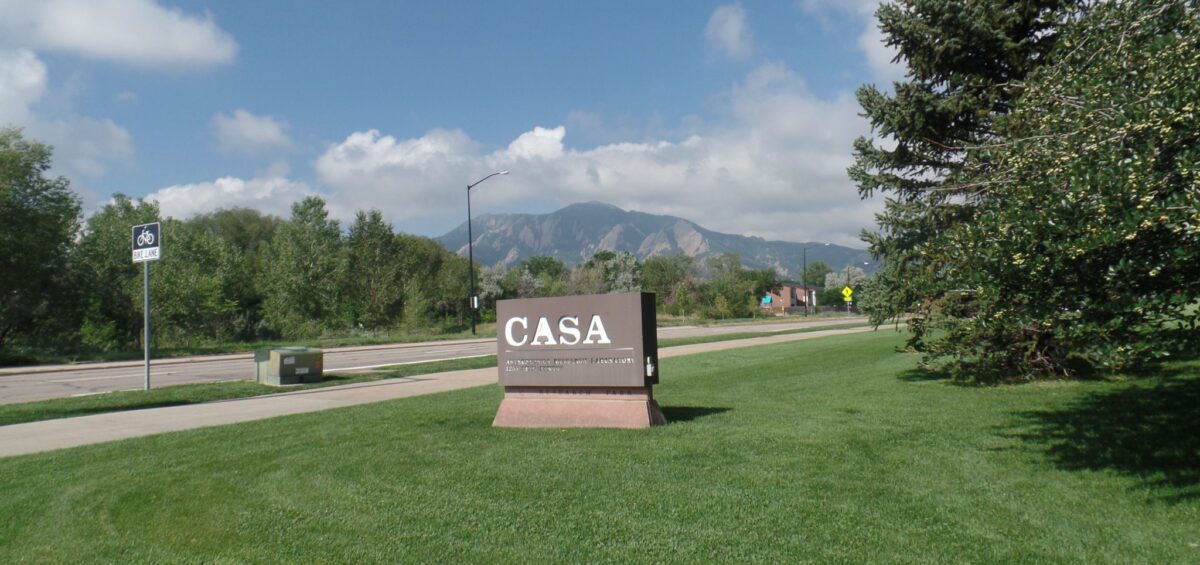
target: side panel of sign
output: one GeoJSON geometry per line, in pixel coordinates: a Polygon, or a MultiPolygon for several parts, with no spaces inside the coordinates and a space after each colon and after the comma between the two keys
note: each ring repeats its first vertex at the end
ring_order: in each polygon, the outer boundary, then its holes
{"type": "Polygon", "coordinates": [[[659,366],[657,336],[656,298],[654,293],[641,293],[642,311],[642,339],[643,343],[642,354],[645,367],[645,386],[659,384],[659,366]]]}

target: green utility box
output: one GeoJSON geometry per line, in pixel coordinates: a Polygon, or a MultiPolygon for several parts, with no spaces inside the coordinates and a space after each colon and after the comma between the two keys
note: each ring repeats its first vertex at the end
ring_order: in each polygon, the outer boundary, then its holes
{"type": "Polygon", "coordinates": [[[261,349],[255,351],[256,380],[260,383],[277,386],[319,382],[322,380],[323,366],[323,351],[317,348],[297,347],[282,347],[284,348],[261,349]]]}

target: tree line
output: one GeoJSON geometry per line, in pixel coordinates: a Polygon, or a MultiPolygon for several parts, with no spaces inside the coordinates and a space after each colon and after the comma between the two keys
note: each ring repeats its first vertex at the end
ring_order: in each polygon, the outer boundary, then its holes
{"type": "MultiPolygon", "coordinates": [[[[156,347],[189,347],[280,339],[291,340],[381,332],[445,333],[462,331],[469,322],[469,263],[432,239],[395,232],[379,210],[359,211],[347,227],[330,217],[323,199],[310,196],[292,206],[290,218],[283,219],[245,208],[225,209],[183,220],[163,217],[156,203],[118,194],[84,221],[80,201],[65,178],[49,176],[51,149],[13,129],[0,130],[0,294],[0,354],[10,357],[16,352],[64,354],[137,350],[143,335],[142,266],[131,262],[131,226],[161,221],[162,259],[150,265],[152,345],[156,347]]],[[[689,256],[654,257],[642,262],[629,253],[601,252],[573,268],[552,257],[532,257],[509,269],[501,266],[478,268],[478,286],[483,320],[494,319],[497,299],[640,291],[655,292],[661,313],[683,317],[742,318],[757,315],[761,297],[782,283],[774,269],[746,269],[736,254],[717,255],[700,265],[689,256]]],[[[814,261],[805,279],[823,281],[830,269],[814,261]]]]}

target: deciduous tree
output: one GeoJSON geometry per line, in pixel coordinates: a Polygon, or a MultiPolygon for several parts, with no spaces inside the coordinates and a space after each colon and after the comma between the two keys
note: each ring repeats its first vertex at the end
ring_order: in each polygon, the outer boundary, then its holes
{"type": "Polygon", "coordinates": [[[329,218],[324,200],[318,197],[308,197],[293,206],[290,220],[280,225],[274,237],[267,247],[260,283],[265,300],[264,305],[264,320],[272,329],[289,338],[318,336],[326,329],[346,326],[343,307],[343,284],[346,266],[338,221],[329,218]]]}
{"type": "Polygon", "coordinates": [[[15,332],[33,330],[34,321],[39,317],[50,318],[52,302],[62,296],[67,287],[66,268],[73,240],[78,231],[80,218],[80,202],[64,177],[50,177],[46,174],[51,165],[51,147],[25,139],[19,129],[0,129],[0,350],[15,332]]]}

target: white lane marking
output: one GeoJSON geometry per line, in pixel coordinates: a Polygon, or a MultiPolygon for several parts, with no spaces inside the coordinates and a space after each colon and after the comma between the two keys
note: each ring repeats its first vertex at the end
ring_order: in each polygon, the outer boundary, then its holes
{"type": "MultiPolygon", "coordinates": [[[[70,378],[53,380],[41,381],[49,383],[81,382],[103,380],[110,380],[128,378],[133,378],[144,377],[144,372],[142,373],[99,377],[77,378],[70,378]]],[[[168,376],[176,373],[173,371],[160,373],[156,372],[152,373],[152,376],[168,376]]]]}
{"type": "Polygon", "coordinates": [[[328,368],[324,370],[327,372],[356,370],[406,365],[463,359],[477,358],[490,356],[495,354],[483,354],[479,355],[466,356],[442,359],[433,359],[403,362],[399,362],[371,365],[352,367],[328,368]]]}

